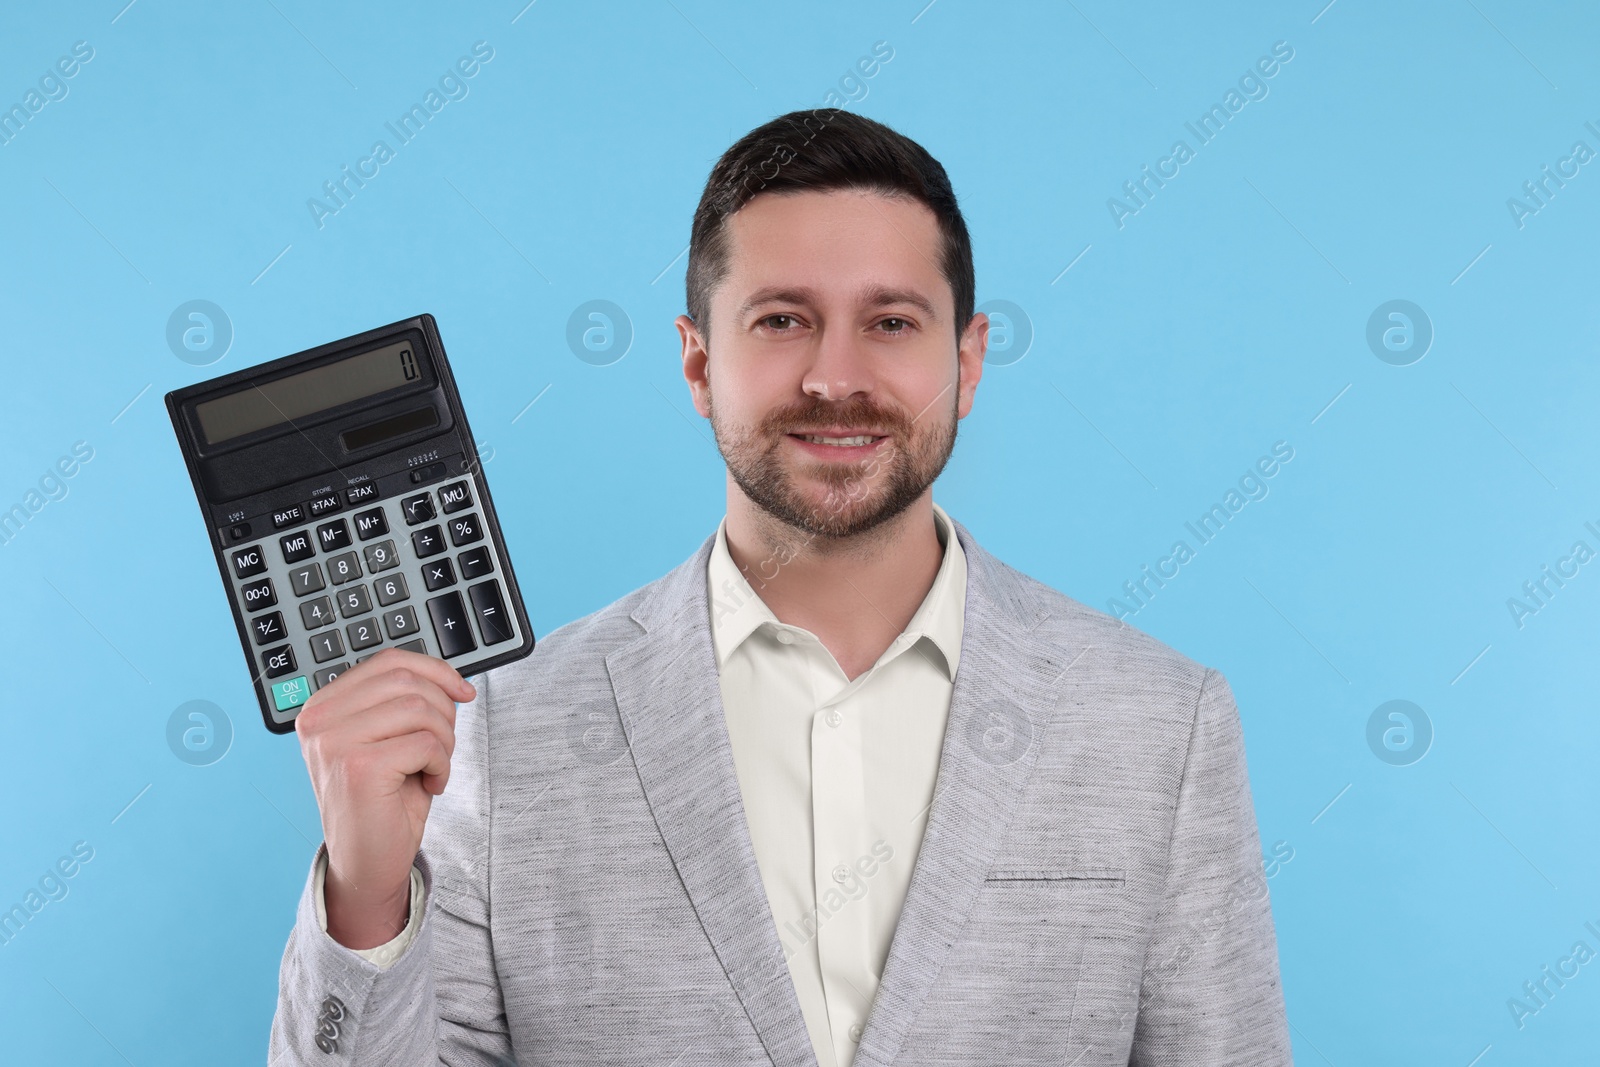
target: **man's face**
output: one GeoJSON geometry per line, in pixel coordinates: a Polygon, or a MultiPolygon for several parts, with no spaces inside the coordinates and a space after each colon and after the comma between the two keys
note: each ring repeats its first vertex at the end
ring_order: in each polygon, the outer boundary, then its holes
{"type": "Polygon", "coordinates": [[[928,490],[952,453],[958,419],[967,415],[981,373],[987,318],[976,314],[957,343],[952,292],[938,267],[941,241],[934,214],[918,201],[840,190],[757,196],[728,220],[729,273],[711,297],[711,338],[706,338],[685,315],[678,317],[685,367],[698,411],[709,419],[732,479],[757,507],[812,537],[843,539],[870,530],[904,511],[928,490]]]}

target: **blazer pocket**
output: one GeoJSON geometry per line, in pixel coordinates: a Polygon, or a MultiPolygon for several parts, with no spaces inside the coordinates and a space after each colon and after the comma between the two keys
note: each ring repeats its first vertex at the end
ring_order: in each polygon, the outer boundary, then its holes
{"type": "Polygon", "coordinates": [[[1097,866],[1082,866],[1047,868],[1028,868],[1008,866],[991,868],[985,875],[986,883],[1023,885],[1036,884],[1078,885],[1085,887],[1121,888],[1125,882],[1125,869],[1097,866]]]}

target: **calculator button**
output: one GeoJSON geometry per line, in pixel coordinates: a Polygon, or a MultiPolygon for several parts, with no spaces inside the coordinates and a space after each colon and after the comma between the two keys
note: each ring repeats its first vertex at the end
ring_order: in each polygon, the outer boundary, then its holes
{"type": "Polygon", "coordinates": [[[249,522],[241,522],[230,527],[228,533],[228,537],[230,541],[240,541],[250,536],[252,527],[249,522]]]}
{"type": "Polygon", "coordinates": [[[267,566],[261,544],[258,544],[233,551],[230,556],[236,579],[244,579],[264,572],[267,566]]]}
{"type": "Polygon", "coordinates": [[[290,571],[289,575],[293,592],[296,597],[303,597],[313,592],[319,591],[325,587],[325,581],[320,563],[314,562],[290,571]]]}
{"type": "Polygon", "coordinates": [[[377,499],[378,495],[377,485],[373,483],[367,483],[351,487],[346,490],[345,497],[348,503],[354,505],[377,499]]]}
{"type": "Polygon", "coordinates": [[[339,511],[343,506],[343,501],[336,495],[327,495],[318,497],[310,501],[309,512],[312,517],[319,517],[339,511]]]}
{"type": "Polygon", "coordinates": [[[379,507],[354,515],[354,521],[358,538],[364,541],[388,532],[388,526],[383,508],[379,507]]]}
{"type": "Polygon", "coordinates": [[[426,643],[421,639],[420,639],[392,646],[402,650],[410,651],[425,655],[427,654],[426,643]]]}
{"type": "Polygon", "coordinates": [[[329,597],[324,596],[300,605],[300,611],[305,629],[314,629],[331,624],[335,621],[334,607],[329,597]]]}
{"type": "Polygon", "coordinates": [[[512,639],[514,635],[512,623],[507,614],[498,582],[493,580],[469,587],[469,594],[478,618],[484,644],[489,645],[512,639]]]}
{"type": "Polygon", "coordinates": [[[400,560],[393,540],[386,540],[364,548],[369,572],[376,573],[397,566],[400,560]]]}
{"type": "Polygon", "coordinates": [[[270,578],[262,578],[257,581],[241,586],[239,592],[240,598],[249,612],[254,612],[273,605],[277,602],[274,588],[270,578]]]}
{"type": "Polygon", "coordinates": [[[281,537],[280,544],[285,564],[293,564],[309,558],[315,555],[316,548],[311,539],[310,530],[302,530],[295,533],[281,537]]]}
{"type": "Polygon", "coordinates": [[[346,582],[360,577],[362,573],[357,553],[347,552],[327,560],[327,567],[330,580],[336,585],[342,584],[346,582]]]}
{"type": "Polygon", "coordinates": [[[449,526],[452,544],[458,547],[481,540],[483,536],[480,517],[475,513],[450,520],[449,526]]]}
{"type": "Polygon", "coordinates": [[[438,490],[442,510],[446,515],[471,507],[473,502],[467,482],[463,480],[453,483],[438,490]]]}
{"type": "Polygon", "coordinates": [[[413,549],[417,557],[426,558],[444,552],[447,548],[441,528],[436,525],[416,531],[412,534],[413,549]]]}
{"type": "Polygon", "coordinates": [[[469,581],[493,572],[493,560],[487,545],[459,554],[458,559],[462,579],[469,581]]]}
{"type": "Polygon", "coordinates": [[[273,523],[275,528],[280,529],[304,521],[305,517],[305,512],[301,505],[297,504],[286,508],[275,510],[273,514],[273,523]]]}
{"type": "Polygon", "coordinates": [[[409,598],[409,589],[403,573],[374,581],[373,586],[377,596],[378,603],[382,606],[387,606],[405,600],[409,598]]]}
{"type": "Polygon", "coordinates": [[[270,678],[280,677],[296,670],[296,663],[292,647],[287,644],[263,653],[262,660],[266,676],[270,678]]]}
{"type": "Polygon", "coordinates": [[[416,525],[434,517],[435,513],[431,497],[426,492],[401,500],[401,507],[408,525],[416,525]]]}
{"type": "Polygon", "coordinates": [[[423,570],[427,591],[435,591],[456,584],[456,578],[453,566],[449,559],[444,559],[424,565],[423,570]]]}
{"type": "Polygon", "coordinates": [[[345,629],[349,637],[351,650],[358,650],[371,647],[380,643],[383,639],[376,618],[369,618],[348,624],[345,629]]]}
{"type": "Polygon", "coordinates": [[[272,684],[271,689],[276,709],[280,711],[286,711],[305,703],[310,694],[310,688],[304,675],[272,684]]]}
{"type": "Polygon", "coordinates": [[[350,662],[342,662],[315,672],[313,677],[318,689],[324,687],[350,668],[350,662]]]}
{"type": "Polygon", "coordinates": [[[256,617],[250,621],[256,644],[261,645],[274,641],[283,640],[286,636],[283,617],[281,612],[273,612],[266,615],[256,617]]]}
{"type": "Polygon", "coordinates": [[[319,664],[343,655],[345,651],[342,637],[338,629],[333,629],[316,634],[309,640],[314,660],[319,664]]]}
{"type": "Polygon", "coordinates": [[[385,628],[390,639],[395,639],[412,636],[418,631],[419,626],[414,606],[407,606],[386,612],[383,616],[385,628]]]}
{"type": "Polygon", "coordinates": [[[351,544],[350,534],[347,523],[343,518],[317,527],[318,545],[325,552],[347,547],[351,544]]]}
{"type": "Polygon", "coordinates": [[[475,650],[477,646],[472,634],[472,629],[467,610],[459,593],[453,592],[427,601],[427,606],[439,645],[441,658],[448,658],[475,650]]]}
{"type": "Polygon", "coordinates": [[[366,613],[371,610],[371,599],[365,586],[358,583],[341,591],[338,595],[337,600],[340,613],[344,618],[351,618],[366,613]]]}

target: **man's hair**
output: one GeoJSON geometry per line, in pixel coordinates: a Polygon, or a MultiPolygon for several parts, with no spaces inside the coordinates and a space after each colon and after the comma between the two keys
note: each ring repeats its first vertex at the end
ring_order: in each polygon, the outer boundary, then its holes
{"type": "Polygon", "coordinates": [[[728,273],[727,219],[758,194],[855,189],[915,199],[932,210],[942,237],[940,268],[954,295],[956,339],[974,313],[975,279],[969,234],[944,167],[920,145],[883,124],[843,110],[830,108],[784,114],[750,131],[723,154],[711,171],[693,220],[686,278],[687,313],[701,330],[710,333],[710,294],[728,273]]]}

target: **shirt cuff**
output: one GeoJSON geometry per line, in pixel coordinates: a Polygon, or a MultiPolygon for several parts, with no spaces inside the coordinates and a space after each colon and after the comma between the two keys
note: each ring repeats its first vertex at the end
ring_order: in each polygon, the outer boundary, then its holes
{"type": "MultiPolygon", "coordinates": [[[[423,910],[425,889],[419,869],[413,864],[410,877],[410,906],[406,925],[398,935],[389,942],[367,949],[350,949],[383,970],[399,958],[414,939],[423,910]]],[[[317,921],[324,934],[328,929],[324,891],[327,862],[326,851],[322,850],[313,874],[313,895],[317,921]]]]}

